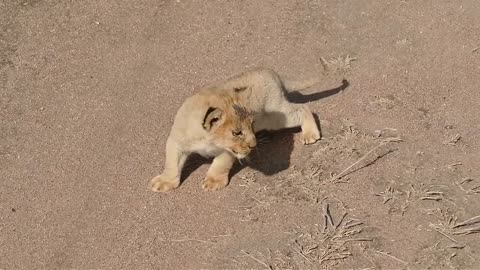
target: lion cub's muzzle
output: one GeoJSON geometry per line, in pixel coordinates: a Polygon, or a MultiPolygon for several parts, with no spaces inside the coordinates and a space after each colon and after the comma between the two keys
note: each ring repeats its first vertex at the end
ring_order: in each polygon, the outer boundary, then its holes
{"type": "Polygon", "coordinates": [[[252,151],[256,146],[256,140],[250,141],[252,142],[247,143],[241,147],[234,149],[232,147],[232,152],[233,152],[237,159],[242,159],[247,157],[252,151]]]}

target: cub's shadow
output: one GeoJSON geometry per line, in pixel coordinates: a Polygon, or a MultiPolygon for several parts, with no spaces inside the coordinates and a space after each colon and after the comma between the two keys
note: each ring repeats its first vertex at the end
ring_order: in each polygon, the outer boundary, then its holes
{"type": "Polygon", "coordinates": [[[296,91],[291,92],[287,94],[287,98],[290,102],[295,103],[299,103],[301,104],[318,100],[325,98],[329,96],[334,95],[344,90],[350,86],[350,83],[345,79],[342,80],[342,85],[339,86],[335,88],[311,94],[305,95],[300,92],[296,91]]]}
{"type": "MultiPolygon", "coordinates": [[[[237,161],[236,162],[230,172],[230,179],[244,168],[249,167],[260,172],[265,175],[273,175],[290,168],[290,159],[294,146],[294,134],[300,132],[301,128],[290,128],[273,132],[261,131],[256,134],[257,140],[257,147],[249,156],[249,160],[237,161]]],[[[350,83],[346,80],[342,80],[342,85],[333,89],[311,94],[304,95],[299,92],[292,92],[287,94],[287,99],[293,103],[304,103],[317,100],[339,93],[348,87],[350,83]]],[[[190,174],[204,164],[210,164],[213,159],[209,158],[205,158],[197,154],[193,154],[188,157],[182,172],[181,183],[190,176],[190,174]]],[[[279,112],[274,112],[269,115],[278,121],[282,121],[286,122],[285,116],[279,112]]],[[[318,116],[314,114],[317,125],[321,131],[321,128],[318,116]]]]}

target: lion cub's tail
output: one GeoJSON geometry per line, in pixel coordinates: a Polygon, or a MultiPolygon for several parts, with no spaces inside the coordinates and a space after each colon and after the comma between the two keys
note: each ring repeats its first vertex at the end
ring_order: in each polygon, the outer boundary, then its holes
{"type": "Polygon", "coordinates": [[[321,81],[321,78],[316,77],[318,78],[313,78],[305,80],[300,81],[284,80],[283,81],[283,85],[286,91],[287,90],[289,92],[295,91],[299,91],[304,90],[313,86],[321,81]]]}

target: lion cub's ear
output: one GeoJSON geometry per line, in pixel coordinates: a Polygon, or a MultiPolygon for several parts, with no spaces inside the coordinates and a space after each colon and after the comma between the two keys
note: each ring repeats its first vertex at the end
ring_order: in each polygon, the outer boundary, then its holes
{"type": "Polygon", "coordinates": [[[217,108],[209,107],[209,108],[206,113],[203,122],[203,126],[205,130],[210,131],[215,125],[219,123],[223,116],[223,112],[221,109],[217,108]]]}

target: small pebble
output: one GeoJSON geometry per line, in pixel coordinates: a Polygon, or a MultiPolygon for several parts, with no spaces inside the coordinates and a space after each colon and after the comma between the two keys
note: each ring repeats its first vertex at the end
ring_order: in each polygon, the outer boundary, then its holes
{"type": "Polygon", "coordinates": [[[451,125],[445,125],[445,127],[443,128],[447,129],[451,129],[455,128],[451,125]]]}

